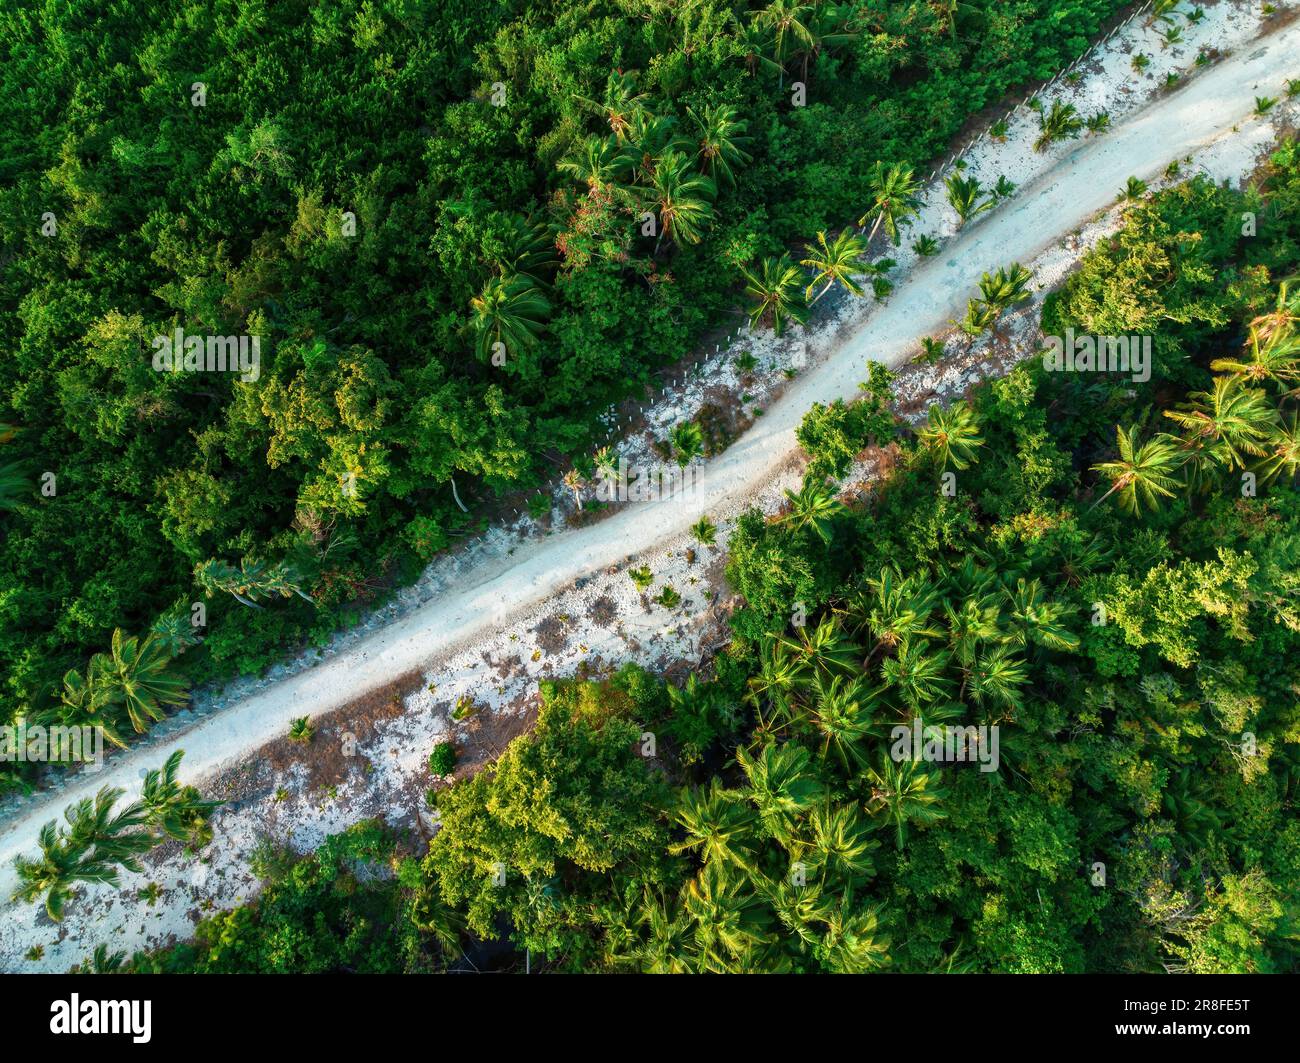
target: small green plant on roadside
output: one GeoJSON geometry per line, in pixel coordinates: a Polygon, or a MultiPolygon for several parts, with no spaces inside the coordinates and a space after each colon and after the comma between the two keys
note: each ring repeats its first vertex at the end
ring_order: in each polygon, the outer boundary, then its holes
{"type": "Polygon", "coordinates": [[[539,520],[550,514],[552,507],[551,497],[543,493],[538,493],[528,499],[527,506],[529,514],[534,520],[539,520]]]}
{"type": "Polygon", "coordinates": [[[1000,175],[992,190],[993,195],[1000,200],[1008,198],[1015,193],[1018,186],[1004,175],[1000,175]]]}
{"type": "Polygon", "coordinates": [[[303,744],[308,744],[314,739],[315,730],[310,723],[308,717],[304,716],[293,720],[289,732],[289,740],[303,744]]]}
{"type": "Polygon", "coordinates": [[[458,698],[454,708],[451,714],[451,718],[455,721],[459,722],[469,717],[479,710],[479,706],[471,696],[467,695],[463,695],[458,698]]]}
{"type": "Polygon", "coordinates": [[[1110,116],[1108,112],[1104,111],[1100,111],[1090,116],[1086,119],[1086,127],[1089,133],[1094,134],[1099,134],[1104,132],[1110,127],[1110,116]]]}
{"type": "Polygon", "coordinates": [[[436,776],[445,776],[451,773],[457,761],[456,749],[454,743],[447,741],[436,743],[429,757],[429,771],[436,776]]]}
{"type": "Polygon", "coordinates": [[[1262,96],[1255,96],[1255,109],[1254,113],[1260,117],[1271,111],[1278,101],[1277,98],[1262,96]]]}
{"type": "Polygon", "coordinates": [[[921,235],[914,242],[912,246],[914,252],[918,255],[924,257],[930,257],[938,253],[939,249],[939,244],[931,235],[921,235]]]}
{"type": "Polygon", "coordinates": [[[1120,198],[1125,201],[1135,201],[1141,198],[1146,192],[1148,187],[1147,183],[1135,176],[1130,176],[1124,188],[1120,193],[1120,198]]]}
{"type": "Polygon", "coordinates": [[[927,336],[920,339],[922,352],[919,360],[927,364],[934,364],[941,360],[945,352],[945,343],[937,338],[927,336]]]}
{"type": "Polygon", "coordinates": [[[717,526],[705,515],[690,527],[691,534],[700,543],[706,545],[715,545],[717,526]]]}
{"type": "Polygon", "coordinates": [[[702,430],[698,424],[693,421],[676,424],[670,432],[669,439],[673,449],[676,463],[683,468],[696,458],[702,455],[704,448],[704,439],[702,430]]]}
{"type": "Polygon", "coordinates": [[[36,962],[43,958],[45,950],[43,946],[38,944],[30,947],[24,955],[26,960],[30,962],[36,962]]]}
{"type": "Polygon", "coordinates": [[[628,570],[628,574],[639,591],[644,592],[649,586],[653,580],[653,576],[650,570],[647,566],[641,566],[628,570]]]}
{"type": "Polygon", "coordinates": [[[146,887],[140,889],[137,893],[137,899],[145,903],[150,907],[154,906],[161,895],[162,891],[160,885],[156,882],[149,882],[146,887]]]}
{"type": "Polygon", "coordinates": [[[658,596],[654,599],[657,603],[665,608],[671,609],[681,603],[681,596],[670,584],[665,584],[658,596]]]}
{"type": "Polygon", "coordinates": [[[595,471],[611,476],[617,472],[619,458],[617,452],[609,446],[602,446],[594,452],[592,460],[595,471]]]}
{"type": "Polygon", "coordinates": [[[1006,118],[1001,118],[993,122],[989,130],[990,137],[996,141],[1002,142],[1006,140],[1009,130],[1009,124],[1006,118]]]}
{"type": "Polygon", "coordinates": [[[1035,151],[1041,152],[1047,149],[1053,142],[1078,136],[1085,125],[1074,104],[1056,100],[1045,114],[1040,114],[1040,133],[1033,146],[1035,151]]]}
{"type": "Polygon", "coordinates": [[[1149,56],[1144,53],[1139,52],[1132,57],[1131,64],[1132,68],[1138,72],[1144,72],[1149,66],[1151,61],[1149,56]]]}

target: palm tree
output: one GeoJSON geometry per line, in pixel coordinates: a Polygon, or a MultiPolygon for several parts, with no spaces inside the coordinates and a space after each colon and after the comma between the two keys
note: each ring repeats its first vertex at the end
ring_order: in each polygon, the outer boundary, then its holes
{"type": "Polygon", "coordinates": [[[996,198],[991,196],[981,200],[984,190],[980,182],[974,177],[966,178],[959,172],[955,172],[945,179],[948,201],[958,215],[960,225],[981,213],[991,210],[996,204],[996,198]]]}
{"type": "Polygon", "coordinates": [[[1084,120],[1078,113],[1074,104],[1064,102],[1058,99],[1054,101],[1049,111],[1040,114],[1040,134],[1033,146],[1035,151],[1039,152],[1043,151],[1054,142],[1058,140],[1077,136],[1084,126],[1084,120]]]}
{"type": "Polygon", "coordinates": [[[762,261],[759,273],[743,268],[742,273],[746,281],[746,293],[756,302],[750,313],[751,327],[757,327],[770,318],[776,336],[781,335],[787,322],[792,321],[802,324],[807,320],[808,312],[803,290],[803,278],[798,268],[785,254],[779,259],[766,258],[762,261]]]}
{"type": "Polygon", "coordinates": [[[551,311],[551,304],[540,292],[533,281],[526,276],[490,277],[481,293],[470,301],[471,319],[470,325],[476,337],[475,352],[480,359],[487,360],[493,355],[495,343],[502,343],[507,353],[519,352],[536,346],[551,311]]]}
{"type": "Polygon", "coordinates": [[[751,756],[742,748],[737,748],[737,760],[750,785],[752,798],[765,825],[777,841],[791,838],[795,819],[820,803],[825,795],[824,783],[811,771],[811,755],[805,746],[794,742],[779,744],[769,741],[756,756],[751,756]]]}
{"type": "Polygon", "coordinates": [[[745,64],[751,77],[760,70],[783,74],[783,67],[768,54],[772,41],[770,34],[762,26],[758,25],[752,19],[747,23],[740,23],[734,31],[736,42],[742,50],[745,64]]]}
{"type": "Polygon", "coordinates": [[[184,704],[188,696],[188,680],[183,676],[169,671],[172,657],[163,641],[152,632],[142,638],[125,636],[120,629],[115,629],[112,637],[109,656],[98,655],[98,676],[109,688],[115,703],[121,703],[136,733],[144,733],[149,723],[163,720],[166,707],[184,704]]]}
{"type": "Polygon", "coordinates": [[[588,135],[577,149],[557,163],[557,169],[593,191],[608,189],[616,184],[629,168],[629,162],[617,140],[612,136],[588,135]]]}
{"type": "Polygon", "coordinates": [[[822,928],[831,917],[834,902],[831,897],[825,894],[818,883],[810,881],[797,886],[790,877],[781,877],[778,881],[767,881],[764,896],[780,923],[791,934],[809,951],[818,949],[823,936],[822,928]]]}
{"type": "MultiPolygon", "coordinates": [[[[102,653],[91,658],[84,678],[75,668],[65,673],[57,703],[39,710],[32,715],[32,723],[47,727],[56,726],[75,728],[87,726],[102,728],[103,739],[123,750],[127,744],[120,729],[116,711],[120,706],[115,687],[101,675],[101,670],[107,659],[102,653]]],[[[72,750],[60,747],[50,749],[51,759],[66,760],[71,757],[72,750]]]]}
{"type": "Polygon", "coordinates": [[[694,524],[689,529],[693,537],[703,545],[714,545],[716,538],[717,527],[705,514],[694,524]]]}
{"type": "Polygon", "coordinates": [[[815,270],[813,280],[806,288],[805,296],[811,306],[837,282],[853,295],[858,296],[863,295],[863,290],[855,278],[864,272],[863,259],[868,248],[865,239],[845,228],[829,246],[824,231],[817,234],[818,250],[809,245],[808,252],[810,256],[800,263],[815,270]],[[816,296],[812,296],[813,288],[824,280],[826,284],[816,296]]]}
{"type": "Polygon", "coordinates": [[[1154,512],[1159,506],[1161,498],[1173,498],[1180,483],[1175,474],[1181,462],[1173,437],[1162,433],[1144,443],[1138,443],[1138,430],[1135,425],[1126,429],[1116,426],[1119,460],[1096,464],[1091,468],[1112,482],[1111,488],[1094,504],[1094,508],[1112,494],[1117,494],[1121,510],[1137,517],[1145,507],[1154,512]]]}
{"type": "Polygon", "coordinates": [[[876,907],[859,910],[854,909],[851,888],[843,896],[839,909],[833,912],[821,951],[828,968],[834,973],[855,974],[869,973],[888,964],[890,939],[880,932],[880,909],[876,907]]]}
{"type": "Polygon", "coordinates": [[[564,475],[562,479],[564,486],[573,492],[577,508],[580,513],[583,509],[582,496],[582,489],[585,483],[584,479],[579,471],[575,468],[570,468],[564,475]]]}
{"type": "Polygon", "coordinates": [[[747,697],[756,707],[759,717],[758,732],[764,733],[770,730],[771,722],[763,719],[763,706],[775,709],[775,715],[790,715],[790,694],[807,681],[807,665],[805,661],[792,655],[775,639],[769,639],[761,648],[759,656],[759,672],[749,678],[747,697]]]}
{"type": "Polygon", "coordinates": [[[813,682],[814,698],[810,715],[814,729],[823,739],[822,757],[824,761],[832,752],[847,772],[851,762],[859,762],[866,755],[861,743],[875,728],[873,701],[864,679],[840,675],[826,676],[818,673],[813,682]]]}
{"type": "Polygon", "coordinates": [[[979,421],[972,407],[964,400],[958,400],[946,409],[937,403],[930,406],[926,425],[917,431],[918,442],[930,461],[941,470],[951,468],[962,471],[978,460],[977,451],[985,442],[979,430],[979,421]]]}
{"type": "Polygon", "coordinates": [[[1252,320],[1246,346],[1249,354],[1245,357],[1222,358],[1211,361],[1211,368],[1220,372],[1228,372],[1246,384],[1258,385],[1266,381],[1271,381],[1289,389],[1300,376],[1300,341],[1289,320],[1279,325],[1270,314],[1252,320]]]}
{"type": "Polygon", "coordinates": [[[1127,181],[1126,185],[1120,192],[1120,199],[1131,202],[1141,199],[1147,190],[1148,184],[1135,176],[1130,176],[1127,181]]]}
{"type": "Polygon", "coordinates": [[[768,6],[754,13],[751,17],[752,24],[771,33],[774,46],[774,58],[781,67],[781,84],[783,87],[784,64],[789,56],[801,50],[813,48],[814,36],[809,24],[815,9],[813,5],[791,0],[773,0],[768,6]]]}
{"type": "Polygon", "coordinates": [[[151,630],[165,646],[170,656],[177,657],[202,641],[186,607],[182,603],[159,616],[155,621],[151,630]]]}
{"type": "Polygon", "coordinates": [[[1191,401],[1178,410],[1167,410],[1163,413],[1183,428],[1187,445],[1203,451],[1217,464],[1229,470],[1246,467],[1246,455],[1261,456],[1265,451],[1265,444],[1277,422],[1277,412],[1262,389],[1246,388],[1237,377],[1215,377],[1210,392],[1193,392],[1189,397],[1191,401]]]}
{"type": "Polygon", "coordinates": [[[699,114],[687,106],[687,114],[698,129],[699,138],[697,146],[701,169],[716,182],[720,179],[731,185],[736,185],[733,167],[752,161],[752,157],[743,148],[751,141],[745,134],[747,122],[739,118],[738,108],[728,104],[706,106],[699,114]]]}
{"type": "Polygon", "coordinates": [[[966,678],[965,690],[981,708],[998,706],[1008,711],[1019,709],[1023,699],[1020,689],[1028,680],[1028,671],[1022,659],[1013,656],[1010,646],[1001,645],[993,647],[976,658],[966,678]]]}
{"type": "Polygon", "coordinates": [[[1028,286],[1033,274],[1019,263],[1013,263],[1008,267],[1001,267],[994,273],[984,273],[979,283],[980,290],[985,302],[999,312],[1030,298],[1028,286]]]}
{"type": "Polygon", "coordinates": [[[1080,639],[1060,622],[1070,611],[1063,603],[1046,601],[1041,580],[1018,577],[1014,585],[1003,586],[1003,596],[1010,608],[1010,625],[1006,633],[1009,644],[1026,649],[1032,644],[1067,652],[1077,649],[1080,639]]]}
{"type": "Polygon", "coordinates": [[[853,599],[853,611],[877,640],[872,657],[881,649],[893,649],[911,637],[939,637],[942,633],[928,620],[939,602],[940,592],[921,573],[913,573],[904,579],[895,567],[881,568],[878,576],[867,583],[869,593],[858,593],[853,599]]]}
{"type": "Polygon", "coordinates": [[[937,701],[944,697],[952,681],[945,673],[949,658],[947,650],[932,651],[928,639],[909,638],[902,641],[893,656],[885,658],[881,664],[882,676],[887,687],[896,687],[906,703],[915,710],[924,704],[937,701]]]}
{"type": "Polygon", "coordinates": [[[660,899],[647,898],[639,910],[639,922],[647,929],[647,940],[631,951],[630,957],[644,974],[682,974],[696,972],[698,959],[695,953],[690,920],[681,905],[668,906],[660,899]]]}
{"type": "Polygon", "coordinates": [[[107,944],[98,944],[94,949],[91,956],[82,963],[72,968],[70,973],[105,974],[123,973],[126,969],[126,953],[121,951],[110,953],[107,944]]]}
{"type": "Polygon", "coordinates": [[[696,146],[680,133],[676,120],[673,116],[652,114],[642,110],[634,117],[627,132],[624,153],[626,165],[630,168],[637,183],[644,184],[650,179],[663,158],[671,151],[689,156],[696,146]]]}
{"type": "Polygon", "coordinates": [[[710,861],[683,889],[682,910],[693,926],[693,949],[698,955],[702,970],[723,973],[733,970],[737,960],[768,941],[770,936],[771,915],[761,896],[747,887],[747,883],[729,875],[724,864],[710,861]]]}
{"type": "Polygon", "coordinates": [[[898,164],[886,169],[881,161],[877,161],[870,177],[870,187],[873,199],[872,206],[858,222],[859,227],[865,225],[867,218],[876,215],[868,240],[873,237],[882,223],[895,246],[899,244],[899,224],[918,213],[920,205],[918,194],[920,185],[909,164],[898,164]]]}
{"type": "Polygon", "coordinates": [[[415,894],[411,903],[410,918],[416,928],[432,936],[444,956],[453,957],[461,951],[461,938],[465,931],[466,921],[463,915],[452,905],[446,902],[437,881],[425,880],[415,894]]]}
{"type": "Polygon", "coordinates": [[[938,783],[938,774],[914,759],[895,760],[885,755],[879,769],[869,767],[863,779],[871,787],[866,809],[871,813],[884,815],[886,822],[894,824],[897,847],[901,849],[906,842],[906,831],[909,824],[930,824],[945,818],[946,813],[936,806],[945,795],[938,783]]]}
{"type": "Polygon", "coordinates": [[[228,592],[244,605],[258,609],[258,600],[276,595],[285,598],[296,595],[311,603],[312,598],[301,589],[305,577],[297,567],[288,562],[251,561],[245,556],[237,568],[215,559],[197,565],[194,572],[195,583],[210,596],[217,592],[228,592]]]}
{"type": "Polygon", "coordinates": [[[675,460],[679,467],[685,468],[690,462],[703,453],[704,443],[703,431],[695,421],[685,421],[674,426],[669,435],[670,442],[675,452],[675,460]]]}
{"type": "Polygon", "coordinates": [[[1294,328],[1300,321],[1300,291],[1292,293],[1291,285],[1297,278],[1291,277],[1280,282],[1274,308],[1272,311],[1254,318],[1249,324],[1250,333],[1266,346],[1285,340],[1294,343],[1294,328]]]}
{"type": "Polygon", "coordinates": [[[1266,450],[1259,468],[1261,480],[1267,483],[1284,473],[1289,482],[1294,483],[1300,472],[1300,421],[1296,412],[1290,412],[1273,430],[1268,440],[1266,450]]]}
{"type": "Polygon", "coordinates": [[[959,326],[964,333],[973,338],[977,337],[994,325],[1000,315],[1000,311],[995,307],[979,299],[972,298],[968,300],[966,314],[959,326]]]}
{"type": "Polygon", "coordinates": [[[857,671],[862,648],[847,638],[836,621],[830,618],[823,618],[817,625],[810,636],[807,627],[798,627],[794,638],[782,635],[777,637],[777,644],[781,652],[788,654],[801,663],[799,675],[802,680],[812,673],[829,675],[833,673],[851,674],[857,671]]]}
{"type": "Polygon", "coordinates": [[[823,51],[848,46],[860,36],[848,26],[854,13],[851,7],[831,4],[816,4],[809,30],[812,39],[810,44],[802,50],[803,67],[802,80],[808,81],[807,71],[809,60],[820,56],[823,51]]]}
{"type": "Polygon", "coordinates": [[[996,640],[1002,635],[1001,612],[993,593],[965,596],[958,605],[946,600],[942,603],[949,634],[948,641],[958,662],[965,668],[972,664],[980,644],[996,640]]]}
{"type": "Polygon", "coordinates": [[[144,808],[146,825],[174,840],[188,842],[197,848],[211,838],[211,829],[208,825],[212,812],[223,802],[204,800],[195,786],[182,786],[176,779],[184,750],[176,750],[167,760],[161,769],[153,769],[146,774],[141,799],[144,808]]]}
{"type": "Polygon", "coordinates": [[[611,132],[620,142],[624,139],[633,121],[642,111],[649,95],[635,91],[636,73],[631,71],[625,73],[616,71],[609,74],[602,100],[598,101],[575,95],[575,99],[586,108],[601,116],[608,124],[611,132]]]}
{"type": "Polygon", "coordinates": [[[845,804],[832,809],[828,807],[815,809],[809,819],[812,835],[811,849],[823,871],[823,882],[828,875],[840,877],[848,883],[875,875],[875,867],[871,852],[880,846],[870,835],[870,827],[853,804],[845,804]]]}
{"type": "Polygon", "coordinates": [[[789,525],[797,531],[810,526],[824,543],[829,544],[833,536],[834,522],[846,509],[831,487],[814,479],[806,479],[798,493],[785,489],[785,495],[791,509],[776,522],[789,525]]]}
{"type": "Polygon", "coordinates": [[[553,269],[557,264],[554,227],[544,222],[535,222],[515,214],[510,216],[507,230],[501,238],[500,245],[490,257],[501,275],[526,277],[538,283],[542,283],[542,274],[553,269]]]}
{"type": "Polygon", "coordinates": [[[72,896],[78,883],[100,883],[116,887],[120,884],[118,866],[137,872],[143,871],[137,856],[153,847],[154,840],[147,832],[137,831],[145,819],[142,805],[132,804],[113,816],[113,807],[122,794],[123,790],[104,787],[93,800],[88,797],[64,810],[67,827],[60,829],[55,821],[46,822],[39,835],[40,856],[36,860],[20,856],[13,861],[20,885],[11,900],[29,902],[44,896],[46,912],[52,921],[62,921],[66,903],[72,896]]]}
{"type": "Polygon", "coordinates": [[[651,175],[649,186],[642,190],[647,206],[653,207],[660,221],[660,230],[656,245],[666,236],[679,246],[683,243],[698,243],[712,218],[713,210],[710,202],[716,192],[712,179],[693,171],[685,154],[671,149],[659,159],[651,175]]]}
{"type": "Polygon", "coordinates": [[[736,792],[725,789],[715,776],[707,789],[691,789],[683,791],[673,812],[673,820],[686,831],[686,839],[669,846],[670,853],[698,852],[706,863],[713,861],[732,864],[746,871],[755,868],[754,828],[758,820],[757,813],[736,792]]]}

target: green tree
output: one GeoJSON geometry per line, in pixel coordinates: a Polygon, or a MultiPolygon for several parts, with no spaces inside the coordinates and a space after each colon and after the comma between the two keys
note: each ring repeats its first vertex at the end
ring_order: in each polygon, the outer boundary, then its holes
{"type": "Polygon", "coordinates": [[[495,344],[503,344],[507,360],[538,345],[551,311],[551,305],[532,280],[524,276],[490,278],[480,294],[470,301],[471,325],[475,338],[475,352],[480,359],[488,360],[496,353],[495,344]]]}
{"type": "Polygon", "coordinates": [[[138,873],[143,870],[137,857],[154,846],[153,836],[139,829],[145,821],[145,811],[139,803],[131,804],[114,814],[114,806],[123,793],[120,789],[104,787],[93,800],[88,797],[64,810],[67,827],[59,827],[56,821],[46,823],[39,835],[40,856],[35,859],[18,856],[14,863],[20,885],[11,898],[15,901],[31,902],[44,896],[47,915],[55,922],[62,921],[67,901],[73,897],[78,883],[119,885],[119,866],[138,873]]]}
{"type": "Polygon", "coordinates": [[[1122,510],[1137,517],[1145,509],[1158,510],[1161,498],[1173,498],[1181,485],[1176,473],[1184,462],[1173,439],[1162,433],[1140,444],[1136,427],[1124,428],[1117,426],[1116,431],[1119,460],[1095,464],[1092,469],[1111,481],[1111,486],[1096,504],[1113,494],[1117,495],[1122,510]]]}
{"type": "Polygon", "coordinates": [[[935,466],[941,470],[951,468],[961,471],[967,469],[978,460],[978,449],[984,445],[977,416],[966,400],[958,400],[946,408],[936,404],[930,406],[926,425],[917,430],[917,438],[922,451],[935,466]]]}
{"type": "Polygon", "coordinates": [[[752,156],[744,150],[752,139],[745,135],[748,123],[739,117],[739,111],[735,106],[727,104],[705,106],[698,112],[687,106],[687,114],[697,128],[698,138],[697,148],[701,169],[716,183],[736,184],[734,168],[752,161],[752,156]]]}
{"type": "Polygon", "coordinates": [[[914,759],[897,760],[885,755],[881,760],[879,768],[868,768],[863,780],[869,788],[867,807],[871,814],[881,816],[894,827],[896,846],[901,850],[907,841],[907,829],[911,824],[929,825],[946,818],[946,812],[938,806],[947,795],[938,782],[938,773],[914,759]]]}
{"type": "Polygon", "coordinates": [[[161,769],[150,770],[145,777],[141,798],[146,826],[158,831],[166,837],[198,847],[210,840],[212,832],[209,823],[212,813],[222,802],[205,800],[195,786],[181,786],[177,778],[184,750],[178,750],[171,754],[161,769]]]}
{"type": "Polygon", "coordinates": [[[858,222],[859,227],[864,225],[869,217],[875,217],[868,239],[873,238],[878,228],[882,225],[896,247],[900,243],[899,226],[918,213],[920,205],[919,193],[920,183],[909,165],[900,163],[886,169],[881,161],[877,161],[870,175],[869,184],[872,196],[872,206],[858,222]]]}
{"type": "Polygon", "coordinates": [[[758,273],[746,268],[741,271],[746,283],[746,293],[755,303],[749,314],[751,327],[757,328],[766,321],[770,321],[776,335],[780,336],[789,320],[801,324],[807,320],[808,313],[801,272],[784,254],[780,259],[765,258],[760,264],[758,273]]]}
{"type": "Polygon", "coordinates": [[[825,231],[817,234],[818,248],[808,247],[809,256],[800,263],[814,270],[813,281],[806,287],[805,296],[811,306],[837,282],[851,294],[860,296],[864,291],[855,278],[864,272],[863,259],[866,253],[866,241],[846,228],[828,245],[825,231]],[[813,297],[813,289],[824,281],[826,285],[813,297]]]}

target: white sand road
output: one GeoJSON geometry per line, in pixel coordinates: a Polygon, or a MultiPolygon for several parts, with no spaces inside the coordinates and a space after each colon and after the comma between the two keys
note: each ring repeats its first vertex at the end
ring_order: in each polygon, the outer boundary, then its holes
{"type": "Polygon", "coordinates": [[[1112,204],[1128,177],[1156,178],[1171,160],[1196,152],[1252,122],[1256,95],[1280,96],[1286,78],[1300,77],[1300,24],[1297,20],[1199,72],[1187,84],[1123,118],[1106,135],[1074,142],[1043,178],[1024,185],[1009,203],[949,241],[938,258],[922,261],[860,331],[831,338],[809,336],[810,346],[826,345],[828,357],[794,380],[783,395],[733,445],[698,470],[693,491],[654,506],[627,506],[603,521],[533,540],[468,572],[461,584],[361,640],[347,650],[147,746],[114,758],[101,772],[79,774],[62,789],[30,803],[0,832],[0,907],[14,887],[13,857],[34,851],[39,828],[68,805],[108,784],[136,795],[144,769],[158,766],[174,749],[184,748],[186,780],[208,779],[286,733],[294,717],[319,717],[471,640],[488,627],[555,594],[578,579],[643,552],[676,535],[701,516],[742,501],[790,465],[798,452],[794,432],[811,403],[856,396],[866,358],[894,365],[915,350],[917,336],[938,333],[960,316],[982,273],[1016,261],[1026,262],[1112,204]]]}

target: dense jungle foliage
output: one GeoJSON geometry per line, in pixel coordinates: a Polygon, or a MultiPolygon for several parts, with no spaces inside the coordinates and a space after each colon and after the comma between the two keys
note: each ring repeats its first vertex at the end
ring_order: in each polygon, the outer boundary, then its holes
{"type": "MultiPolygon", "coordinates": [[[[730,578],[747,599],[709,682],[665,683],[632,665],[602,681],[546,683],[536,731],[513,742],[496,766],[437,795],[443,825],[418,868],[407,858],[384,887],[425,939],[415,952],[391,950],[393,968],[421,965],[503,934],[538,963],[565,970],[738,971],[1280,972],[1300,967],[1300,818],[1300,503],[1296,384],[1300,379],[1300,298],[1286,280],[1300,261],[1300,151],[1293,142],[1276,152],[1256,187],[1237,193],[1199,177],[1129,205],[1123,230],[1097,247],[1044,311],[1044,331],[1155,336],[1152,377],[1049,372],[1034,359],[891,442],[875,418],[851,421],[902,453],[869,505],[847,509],[812,475],[782,517],[744,516],[730,539],[730,578]],[[892,726],[997,725],[998,768],[892,756],[892,726]]],[[[201,941],[228,927],[238,940],[220,953],[255,958],[296,927],[278,884],[266,900],[207,925],[201,941]]],[[[869,442],[862,434],[830,449],[854,451],[869,442]]]]}
{"type": "MultiPolygon", "coordinates": [[[[320,640],[477,523],[475,502],[545,481],[604,436],[599,413],[638,393],[735,305],[747,263],[861,215],[873,166],[925,163],[975,111],[1076,57],[1119,0],[857,0],[847,4],[629,0],[374,0],[69,3],[9,3],[0,14],[0,325],[10,344],[0,367],[0,722],[101,723],[122,743],[185,700],[188,683],[266,665],[296,639],[320,640]],[[192,337],[258,337],[257,380],[220,372],[156,373],[154,340],[180,331],[192,337]],[[200,646],[190,624],[194,602],[208,607],[200,646]]],[[[23,768],[3,766],[0,791],[23,784],[23,768]]]]}

